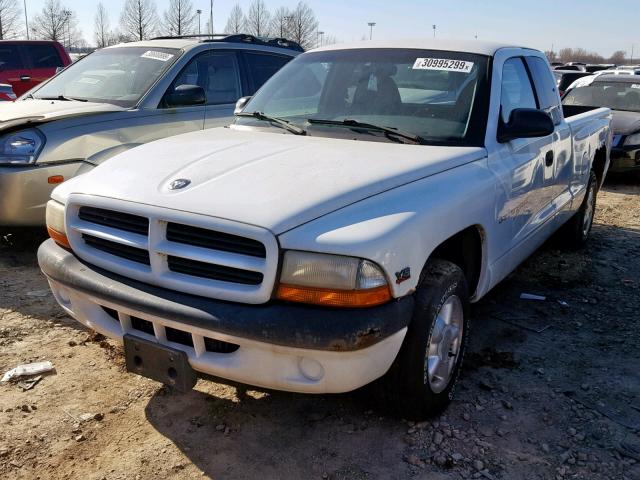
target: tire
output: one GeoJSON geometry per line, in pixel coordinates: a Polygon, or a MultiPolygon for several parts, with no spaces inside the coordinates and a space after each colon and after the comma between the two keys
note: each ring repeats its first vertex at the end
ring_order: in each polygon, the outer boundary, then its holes
{"type": "Polygon", "coordinates": [[[580,249],[586,244],[593,225],[593,220],[595,213],[596,204],[598,189],[598,182],[597,177],[593,171],[591,171],[586,193],[582,205],[578,211],[563,227],[560,232],[560,237],[563,244],[570,249],[580,249]]]}
{"type": "Polygon", "coordinates": [[[382,378],[379,392],[386,407],[391,408],[394,413],[406,419],[421,420],[437,414],[446,408],[452,399],[460,371],[467,343],[469,328],[468,312],[469,308],[469,296],[466,278],[460,268],[451,262],[435,259],[428,262],[423,271],[421,280],[415,294],[415,304],[413,316],[401,349],[388,373],[382,378]],[[436,325],[441,325],[440,330],[444,330],[445,335],[438,335],[436,325]],[[444,328],[446,318],[451,323],[444,328]],[[441,369],[434,368],[438,361],[441,369]],[[435,336],[440,338],[440,345],[435,336]]]}

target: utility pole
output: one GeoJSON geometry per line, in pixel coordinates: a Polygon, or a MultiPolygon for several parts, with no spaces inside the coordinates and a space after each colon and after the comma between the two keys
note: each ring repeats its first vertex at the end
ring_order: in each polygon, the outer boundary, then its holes
{"type": "Polygon", "coordinates": [[[213,25],[213,0],[210,0],[210,33],[213,37],[214,30],[213,25]]]}
{"type": "Polygon", "coordinates": [[[323,36],[325,32],[323,31],[318,31],[318,40],[317,42],[318,46],[322,46],[323,41],[322,43],[323,36]]]}
{"type": "Polygon", "coordinates": [[[372,40],[372,37],[373,27],[377,25],[376,24],[375,22],[369,22],[368,25],[370,28],[370,40],[372,40]]]}
{"type": "Polygon", "coordinates": [[[433,38],[436,38],[436,28],[437,28],[436,24],[433,24],[433,38]]]}
{"type": "Polygon", "coordinates": [[[198,21],[198,35],[202,34],[201,33],[201,17],[202,11],[201,9],[197,9],[198,21]]]}
{"type": "Polygon", "coordinates": [[[633,64],[634,54],[634,52],[635,44],[632,44],[631,50],[631,54],[630,63],[633,64]]]}
{"type": "MultiPolygon", "coordinates": [[[[294,17],[292,16],[284,16],[283,19],[286,23],[288,29],[291,30],[290,26],[290,22],[292,21],[294,17]]],[[[281,21],[280,28],[280,37],[283,38],[284,38],[284,36],[283,25],[281,21]]]]}
{"type": "Polygon", "coordinates": [[[66,23],[67,31],[67,49],[69,50],[71,47],[70,23],[70,19],[73,13],[69,10],[63,10],[63,12],[62,12],[65,17],[65,24],[63,24],[63,40],[64,38],[64,29],[66,23]]]}
{"type": "Polygon", "coordinates": [[[29,40],[29,31],[28,18],[27,9],[26,0],[24,0],[24,6],[25,22],[26,30],[27,40],[29,40]]]}

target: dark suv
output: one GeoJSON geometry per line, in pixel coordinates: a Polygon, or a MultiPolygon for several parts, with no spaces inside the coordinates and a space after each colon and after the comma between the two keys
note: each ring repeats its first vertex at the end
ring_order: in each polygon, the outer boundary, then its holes
{"type": "Polygon", "coordinates": [[[58,68],[64,68],[72,62],[64,47],[57,42],[51,41],[12,41],[0,41],[0,84],[6,84],[11,85],[15,95],[20,96],[43,81],[53,76],[58,68]]]}

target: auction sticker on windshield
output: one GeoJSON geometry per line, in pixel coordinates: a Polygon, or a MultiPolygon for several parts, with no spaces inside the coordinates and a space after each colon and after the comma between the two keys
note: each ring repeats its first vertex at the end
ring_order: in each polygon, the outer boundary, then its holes
{"type": "Polygon", "coordinates": [[[168,53],[156,51],[146,51],[145,53],[141,55],[141,58],[147,58],[161,61],[165,62],[173,58],[173,55],[168,53]]]}
{"type": "Polygon", "coordinates": [[[441,59],[435,58],[418,58],[415,62],[413,68],[415,70],[431,70],[442,71],[459,72],[470,73],[475,63],[462,60],[441,59]]]}

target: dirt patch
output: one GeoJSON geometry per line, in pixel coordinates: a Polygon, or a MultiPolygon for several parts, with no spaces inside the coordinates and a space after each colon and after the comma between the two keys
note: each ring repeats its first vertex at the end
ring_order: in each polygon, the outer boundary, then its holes
{"type": "Polygon", "coordinates": [[[22,363],[50,359],[57,369],[26,392],[17,385],[0,384],[0,479],[96,479],[209,478],[428,479],[640,479],[638,425],[640,421],[640,362],[638,354],[640,311],[640,188],[632,183],[607,185],[599,198],[599,209],[591,243],[581,252],[565,252],[551,241],[474,308],[473,336],[464,374],[455,401],[443,416],[418,424],[387,417],[376,409],[362,391],[347,395],[305,396],[202,381],[188,394],[180,395],[153,382],[125,373],[120,347],[87,331],[58,308],[37,268],[35,253],[45,234],[41,231],[0,232],[0,373],[22,363]],[[545,302],[520,300],[522,292],[546,296],[545,302]]]}

